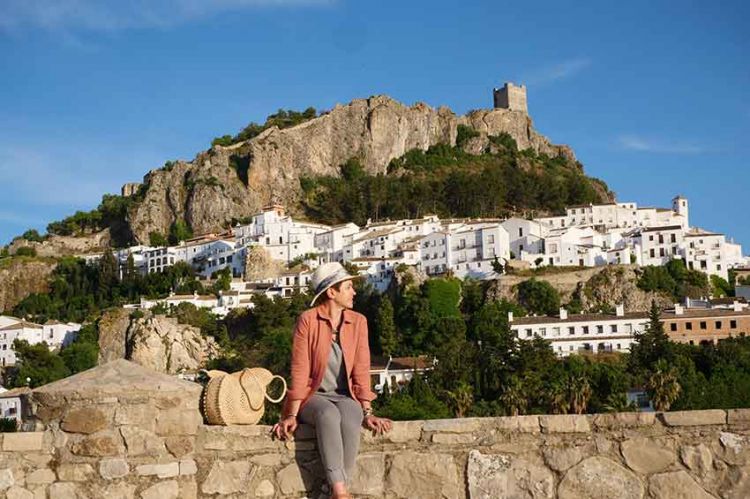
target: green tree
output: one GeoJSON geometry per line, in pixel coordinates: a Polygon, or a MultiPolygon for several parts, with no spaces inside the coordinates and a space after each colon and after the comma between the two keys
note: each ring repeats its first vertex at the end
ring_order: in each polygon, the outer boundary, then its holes
{"type": "Polygon", "coordinates": [[[153,231],[149,233],[149,245],[153,247],[163,247],[168,245],[169,243],[166,237],[157,231],[153,231]]]}
{"type": "Polygon", "coordinates": [[[170,228],[168,239],[169,243],[173,245],[178,244],[179,242],[187,240],[193,237],[192,231],[185,221],[181,220],[176,220],[178,221],[173,222],[170,228]]]}
{"type": "Polygon", "coordinates": [[[630,354],[631,366],[635,372],[641,372],[650,370],[655,363],[662,359],[669,359],[671,356],[671,345],[660,318],[660,311],[655,301],[652,301],[649,314],[649,322],[645,330],[646,331],[634,333],[635,342],[631,346],[630,354]]]}
{"type": "Polygon", "coordinates": [[[681,387],[677,379],[677,374],[675,369],[669,366],[666,360],[660,359],[656,364],[653,372],[648,380],[647,389],[654,406],[657,411],[669,411],[670,407],[678,397],[681,391],[681,387]]]}
{"type": "Polygon", "coordinates": [[[35,242],[42,242],[44,239],[39,233],[36,229],[30,229],[26,231],[25,231],[21,237],[26,240],[28,241],[35,242]]]}
{"type": "Polygon", "coordinates": [[[560,306],[560,297],[558,292],[549,282],[533,278],[522,282],[518,286],[518,298],[519,304],[529,311],[537,314],[552,315],[556,314],[559,310],[560,306]]]}
{"type": "Polygon", "coordinates": [[[17,249],[15,253],[16,256],[22,256],[33,257],[37,256],[37,253],[36,248],[29,246],[22,246],[17,249]]]}
{"type": "Polygon", "coordinates": [[[376,333],[379,340],[381,350],[384,356],[389,356],[394,354],[398,346],[398,341],[394,319],[394,313],[393,306],[389,298],[385,295],[381,298],[378,310],[376,324],[376,333]]]}
{"type": "Polygon", "coordinates": [[[514,375],[510,377],[509,381],[503,388],[502,394],[500,397],[500,401],[507,410],[508,415],[513,416],[517,416],[520,414],[525,414],[528,404],[523,385],[520,378],[514,375]]]}
{"type": "Polygon", "coordinates": [[[14,340],[13,347],[16,353],[17,364],[10,375],[9,384],[14,387],[26,386],[28,377],[28,386],[34,388],[68,376],[70,372],[63,360],[58,354],[50,351],[46,342],[31,345],[24,340],[14,340]]]}

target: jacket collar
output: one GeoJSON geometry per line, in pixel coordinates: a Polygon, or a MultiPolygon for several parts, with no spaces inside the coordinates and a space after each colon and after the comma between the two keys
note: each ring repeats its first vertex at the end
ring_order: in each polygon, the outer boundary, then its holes
{"type": "MultiPolygon", "coordinates": [[[[321,303],[315,307],[318,318],[326,320],[333,326],[333,321],[328,313],[328,308],[325,303],[321,303]]],[[[352,314],[350,310],[345,309],[343,313],[343,323],[352,323],[352,314]]]]}

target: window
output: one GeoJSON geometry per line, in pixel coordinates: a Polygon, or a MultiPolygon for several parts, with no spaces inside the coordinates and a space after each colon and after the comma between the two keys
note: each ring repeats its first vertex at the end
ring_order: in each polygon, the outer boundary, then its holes
{"type": "Polygon", "coordinates": [[[559,336],[560,334],[560,328],[558,327],[554,327],[552,330],[553,337],[554,336],[559,336]]]}
{"type": "Polygon", "coordinates": [[[737,327],[737,321],[735,320],[730,320],[730,328],[732,329],[736,329],[737,327]]]}
{"type": "Polygon", "coordinates": [[[649,253],[651,258],[654,258],[655,256],[655,250],[652,248],[649,253]]]}
{"type": "Polygon", "coordinates": [[[721,329],[722,325],[722,322],[720,321],[715,321],[715,328],[717,329],[721,329]]]}
{"type": "Polygon", "coordinates": [[[671,323],[670,326],[670,330],[674,332],[675,331],[677,331],[677,324],[675,323],[671,323]]]}
{"type": "Polygon", "coordinates": [[[611,333],[617,333],[618,331],[618,326],[615,324],[614,324],[610,326],[610,329],[611,333]]]}
{"type": "Polygon", "coordinates": [[[583,334],[587,335],[588,333],[589,335],[589,326],[583,326],[582,329],[583,334]]]}
{"type": "Polygon", "coordinates": [[[545,337],[546,337],[546,328],[540,328],[539,331],[540,336],[545,337]]]}
{"type": "Polygon", "coordinates": [[[660,257],[664,257],[665,255],[665,250],[664,248],[660,248],[659,253],[660,253],[660,257]]]}
{"type": "Polygon", "coordinates": [[[671,243],[675,243],[676,241],[676,236],[674,233],[670,235],[670,241],[671,243]]]}
{"type": "Polygon", "coordinates": [[[706,321],[701,321],[700,324],[700,329],[703,330],[707,329],[707,325],[706,321]]]}
{"type": "Polygon", "coordinates": [[[597,334],[603,334],[604,330],[604,326],[602,325],[597,325],[597,334]]]}
{"type": "Polygon", "coordinates": [[[660,234],[659,237],[659,244],[663,244],[664,243],[664,239],[663,235],[660,234]]]}
{"type": "Polygon", "coordinates": [[[687,322],[685,325],[685,326],[687,330],[691,330],[693,329],[692,326],[692,322],[687,322]]]}
{"type": "Polygon", "coordinates": [[[519,228],[518,233],[519,231],[519,237],[523,237],[523,228],[519,228]]]}
{"type": "Polygon", "coordinates": [[[569,335],[574,335],[575,333],[575,327],[571,326],[572,327],[568,327],[568,331],[569,335]]]}
{"type": "Polygon", "coordinates": [[[532,336],[532,329],[526,329],[525,332],[526,337],[529,338],[532,336]]]}

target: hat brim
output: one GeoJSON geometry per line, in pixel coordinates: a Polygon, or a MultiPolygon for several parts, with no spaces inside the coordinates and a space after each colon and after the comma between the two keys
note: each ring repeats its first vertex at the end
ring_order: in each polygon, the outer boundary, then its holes
{"type": "Polygon", "coordinates": [[[332,282],[314,296],[310,303],[310,307],[315,306],[316,302],[320,296],[333,286],[342,282],[356,279],[360,277],[359,275],[348,275],[350,276],[343,277],[332,282]]]}

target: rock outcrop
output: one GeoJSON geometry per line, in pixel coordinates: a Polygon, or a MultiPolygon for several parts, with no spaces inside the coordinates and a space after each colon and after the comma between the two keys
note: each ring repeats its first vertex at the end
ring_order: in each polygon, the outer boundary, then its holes
{"type": "Polygon", "coordinates": [[[366,171],[372,174],[384,173],[389,162],[413,149],[426,149],[438,143],[455,144],[458,124],[474,126],[482,136],[509,133],[521,149],[530,148],[553,156],[562,155],[575,159],[572,150],[565,146],[555,146],[534,130],[531,119],[525,113],[503,109],[476,111],[461,118],[445,107],[436,109],[422,103],[408,107],[386,96],[377,96],[366,99],[357,99],[346,105],[339,105],[324,115],[290,128],[282,129],[272,127],[252,139],[227,147],[217,146],[200,154],[191,162],[176,162],[147,174],[144,179],[144,199],[129,213],[128,220],[131,231],[139,242],[148,242],[150,232],[168,233],[171,224],[179,220],[188,222],[196,233],[207,233],[226,228],[230,222],[252,214],[271,201],[282,200],[293,214],[300,194],[300,178],[304,176],[339,175],[339,166],[352,157],[359,158],[366,171]]]}
{"type": "Polygon", "coordinates": [[[9,246],[9,253],[14,254],[20,247],[30,247],[35,249],[36,253],[39,257],[56,257],[103,252],[111,245],[110,229],[105,229],[100,231],[83,236],[51,236],[41,242],[28,241],[22,238],[16,238],[9,246]]]}
{"type": "Polygon", "coordinates": [[[35,293],[45,293],[49,291],[49,277],[56,266],[55,261],[33,258],[19,257],[0,261],[0,312],[9,311],[30,294],[35,293]]]}
{"type": "Polygon", "coordinates": [[[131,317],[130,311],[123,309],[113,309],[104,313],[99,322],[99,344],[100,348],[99,363],[102,364],[124,358],[159,372],[166,373],[177,373],[183,370],[194,371],[205,366],[208,360],[220,355],[220,348],[213,338],[203,336],[198,328],[188,325],[178,323],[176,319],[162,315],[155,315],[148,312],[131,317]]]}
{"type": "Polygon", "coordinates": [[[614,309],[618,304],[624,304],[626,312],[648,311],[652,300],[662,307],[671,305],[671,298],[659,293],[646,292],[637,287],[638,271],[636,266],[606,266],[578,269],[567,272],[559,272],[554,269],[548,274],[535,275],[527,271],[520,274],[505,275],[491,282],[488,291],[488,298],[492,300],[506,300],[517,301],[517,285],[533,277],[549,282],[560,294],[562,303],[566,303],[577,296],[580,300],[584,311],[589,312],[614,309]]]}

